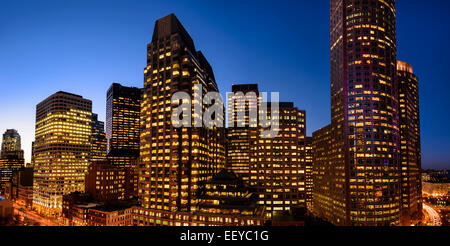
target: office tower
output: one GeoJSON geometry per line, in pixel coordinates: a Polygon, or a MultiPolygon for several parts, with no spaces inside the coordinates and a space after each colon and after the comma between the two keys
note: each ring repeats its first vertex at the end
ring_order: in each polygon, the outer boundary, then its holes
{"type": "Polygon", "coordinates": [[[312,199],[313,177],[313,164],[312,141],[312,137],[305,137],[304,140],[300,140],[300,145],[301,163],[304,163],[305,173],[305,185],[306,201],[306,205],[309,211],[310,210],[312,209],[312,199]]]}
{"type": "Polygon", "coordinates": [[[421,218],[422,210],[422,195],[421,172],[421,152],[420,129],[419,91],[418,78],[414,75],[412,65],[401,61],[397,61],[397,80],[399,92],[399,112],[400,140],[399,138],[402,190],[402,225],[409,225],[414,224],[421,218]]]}
{"type": "Polygon", "coordinates": [[[140,132],[140,124],[141,89],[132,87],[126,87],[116,83],[113,83],[107,92],[106,126],[107,150],[107,159],[114,165],[121,167],[132,167],[137,168],[139,156],[140,132]]]}
{"type": "Polygon", "coordinates": [[[7,152],[12,151],[10,152],[16,151],[20,151],[21,149],[21,138],[19,134],[16,130],[12,129],[8,129],[3,135],[2,142],[1,151],[3,152],[7,152]]]}
{"type": "Polygon", "coordinates": [[[338,150],[333,148],[333,144],[337,141],[332,140],[333,125],[329,125],[312,133],[313,167],[312,210],[314,214],[319,216],[329,221],[340,222],[345,220],[346,208],[345,209],[346,198],[342,183],[345,183],[345,174],[343,174],[342,167],[341,165],[333,165],[333,161],[332,157],[336,157],[338,150]]]}
{"type": "MultiPolygon", "coordinates": [[[[142,207],[140,214],[156,215],[164,212],[193,212],[198,201],[197,194],[199,187],[199,182],[206,180],[223,168],[225,164],[225,137],[223,128],[200,126],[196,126],[195,122],[199,123],[200,114],[193,109],[193,127],[174,127],[170,119],[174,108],[171,103],[172,94],[179,92],[184,92],[191,97],[183,102],[189,101],[194,108],[198,99],[194,92],[201,89],[203,96],[208,92],[218,92],[212,68],[201,52],[196,50],[192,39],[175,15],[172,14],[156,21],[152,42],[148,44],[147,65],[145,69],[144,93],[142,98],[141,119],[141,157],[139,185],[139,194],[142,207]]],[[[223,116],[217,115],[219,121],[224,122],[223,116]]],[[[205,112],[205,104],[200,113],[205,112]]],[[[157,218],[158,222],[163,223],[161,219],[157,218]]]]}
{"type": "Polygon", "coordinates": [[[121,168],[111,164],[109,161],[95,161],[89,166],[85,181],[85,192],[91,195],[94,200],[99,202],[108,203],[119,200],[131,199],[137,195],[137,178],[138,176],[135,169],[131,167],[125,168],[121,168]]]}
{"type": "Polygon", "coordinates": [[[16,171],[23,167],[25,162],[24,159],[24,153],[21,147],[21,138],[17,131],[13,129],[8,129],[3,135],[0,156],[0,193],[4,189],[7,182],[10,182],[14,171],[16,171]]]}
{"type": "Polygon", "coordinates": [[[90,158],[91,162],[98,161],[106,160],[107,143],[106,138],[104,127],[104,122],[99,121],[98,119],[98,115],[96,114],[92,114],[92,128],[91,143],[90,158]]]}
{"type": "Polygon", "coordinates": [[[233,116],[228,118],[227,141],[227,168],[231,170],[242,178],[247,183],[249,179],[250,153],[250,137],[256,137],[259,132],[258,128],[258,106],[261,101],[257,84],[239,84],[237,85],[232,85],[232,93],[231,98],[228,99],[228,103],[232,102],[234,103],[228,104],[228,112],[232,112],[233,116]],[[250,112],[252,110],[256,113],[253,119],[250,119],[250,112]],[[243,117],[242,121],[243,125],[238,125],[239,115],[243,117]]]}
{"type": "Polygon", "coordinates": [[[52,95],[40,103],[36,107],[36,125],[34,151],[34,157],[35,161],[34,170],[33,199],[33,206],[41,213],[49,215],[57,215],[61,212],[63,195],[78,191],[84,192],[84,181],[88,166],[90,162],[89,160],[91,147],[90,139],[92,132],[92,102],[77,95],[61,91],[52,95]]]}
{"type": "Polygon", "coordinates": [[[34,165],[34,154],[35,146],[34,148],[35,144],[35,141],[32,142],[31,153],[31,162],[30,164],[32,168],[34,165]]]}
{"type": "MultiPolygon", "coordinates": [[[[313,195],[314,212],[336,225],[395,225],[399,223],[401,197],[400,186],[400,167],[398,159],[398,124],[396,71],[396,23],[395,0],[373,1],[345,0],[330,0],[330,49],[331,93],[331,120],[330,133],[332,138],[329,159],[318,163],[332,166],[319,168],[335,170],[333,173],[324,172],[322,177],[317,178],[329,183],[329,187],[322,186],[314,190],[318,193],[313,195]]],[[[327,136],[321,133],[315,136],[327,136]]],[[[323,141],[317,138],[318,144],[323,141]]]]}
{"type": "MultiPolygon", "coordinates": [[[[306,208],[305,179],[305,164],[301,162],[301,141],[305,140],[306,130],[306,118],[305,111],[299,110],[291,102],[279,102],[279,124],[277,137],[273,138],[263,138],[259,137],[251,141],[250,170],[249,184],[256,189],[256,192],[259,196],[259,204],[266,207],[266,218],[271,219],[278,214],[282,214],[291,210],[291,208],[306,208]]],[[[267,116],[273,117],[270,102],[267,107],[268,111],[267,116]]]]}

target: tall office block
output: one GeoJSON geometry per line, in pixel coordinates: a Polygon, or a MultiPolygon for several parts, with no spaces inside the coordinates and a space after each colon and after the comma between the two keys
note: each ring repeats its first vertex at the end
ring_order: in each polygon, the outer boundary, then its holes
{"type": "MultiPolygon", "coordinates": [[[[313,206],[316,214],[337,225],[399,225],[401,202],[400,171],[398,137],[399,133],[398,110],[398,87],[396,83],[397,64],[395,0],[373,1],[345,0],[330,0],[330,40],[331,106],[332,117],[330,129],[332,152],[328,152],[328,160],[320,161],[321,165],[325,163],[333,167],[320,167],[327,169],[334,169],[334,173],[326,172],[317,178],[330,184],[329,189],[323,186],[316,190],[317,194],[313,194],[313,206]]],[[[320,138],[317,142],[323,142],[320,138]]]]}
{"type": "MultiPolygon", "coordinates": [[[[201,89],[203,96],[208,92],[217,92],[218,89],[211,66],[201,52],[196,50],[192,39],[174,14],[172,14],[156,21],[152,41],[148,46],[147,59],[141,113],[141,162],[139,186],[139,194],[142,207],[140,214],[149,214],[158,215],[158,211],[179,212],[193,212],[198,201],[197,194],[199,187],[199,182],[205,181],[225,166],[225,150],[224,129],[215,127],[173,127],[171,120],[171,115],[174,107],[171,103],[172,95],[177,92],[185,92],[191,97],[190,101],[191,105],[195,105],[195,91],[201,89]]],[[[192,124],[201,116],[193,110],[192,124]]],[[[163,223],[161,218],[152,217],[151,219],[163,223]]],[[[200,113],[205,111],[205,104],[200,113]]],[[[224,123],[223,117],[218,119],[224,123]]]]}
{"type": "Polygon", "coordinates": [[[331,124],[314,132],[312,138],[313,162],[313,174],[312,203],[312,209],[315,214],[329,221],[335,221],[335,223],[345,220],[346,208],[345,209],[346,198],[342,184],[345,183],[345,174],[343,174],[342,167],[341,165],[333,165],[333,157],[337,156],[338,149],[334,149],[333,146],[332,132],[334,132],[333,125],[331,124]]]}
{"type": "Polygon", "coordinates": [[[23,167],[25,162],[24,159],[24,153],[21,147],[21,138],[19,134],[16,130],[12,129],[8,129],[3,135],[1,148],[0,155],[0,193],[5,187],[6,182],[10,182],[14,171],[16,171],[23,167]]]}
{"type": "Polygon", "coordinates": [[[107,150],[107,158],[110,162],[112,164],[122,168],[129,167],[137,168],[139,156],[140,130],[140,117],[141,95],[141,89],[133,87],[126,87],[114,82],[108,90],[107,95],[106,126],[107,150]]]}
{"type": "Polygon", "coordinates": [[[104,127],[104,122],[99,121],[98,119],[98,115],[96,114],[92,114],[92,126],[91,143],[90,158],[91,162],[98,161],[106,160],[107,144],[105,132],[104,127]]]}
{"type": "Polygon", "coordinates": [[[33,197],[33,205],[39,212],[50,215],[57,215],[61,213],[62,209],[62,199],[63,195],[78,191],[84,192],[85,173],[88,169],[91,146],[90,138],[92,133],[92,102],[77,95],[61,91],[52,95],[40,103],[36,107],[36,124],[34,150],[34,174],[33,197]]]}
{"type": "Polygon", "coordinates": [[[313,162],[312,141],[312,137],[305,137],[304,139],[300,141],[300,145],[301,163],[304,163],[305,175],[305,185],[306,201],[306,205],[308,209],[308,210],[312,210],[312,199],[313,177],[313,162]]]}
{"type": "Polygon", "coordinates": [[[398,61],[397,66],[397,80],[399,88],[399,114],[400,136],[399,145],[400,143],[400,157],[402,186],[402,224],[405,225],[415,224],[421,218],[422,210],[422,194],[421,171],[421,152],[420,129],[419,91],[418,77],[413,73],[413,69],[411,65],[404,62],[398,61]]]}
{"type": "Polygon", "coordinates": [[[258,106],[261,101],[259,95],[258,84],[239,84],[232,86],[232,96],[228,101],[233,103],[228,105],[228,111],[233,114],[233,118],[228,118],[227,141],[227,168],[231,170],[242,178],[247,183],[249,178],[250,154],[250,149],[251,137],[256,137],[259,132],[258,125],[258,106]],[[256,118],[250,120],[250,112],[252,109],[256,114],[256,118]],[[237,124],[240,119],[242,121],[242,125],[237,124]],[[241,115],[243,119],[238,118],[241,115]]]}
{"type": "Polygon", "coordinates": [[[1,149],[1,151],[5,152],[12,151],[20,151],[21,149],[21,138],[17,130],[12,129],[8,129],[3,135],[1,149]]]}
{"type": "MultiPolygon", "coordinates": [[[[280,102],[279,105],[279,124],[277,137],[273,138],[263,138],[259,137],[260,132],[257,133],[258,137],[252,139],[251,145],[250,164],[249,184],[256,189],[256,192],[259,196],[259,204],[266,207],[266,218],[271,219],[275,216],[284,212],[289,212],[293,208],[306,208],[306,188],[305,164],[302,160],[301,143],[305,138],[306,132],[306,116],[305,111],[299,110],[291,103],[280,102]]],[[[270,103],[268,103],[268,116],[274,113],[271,109],[270,103]]]]}

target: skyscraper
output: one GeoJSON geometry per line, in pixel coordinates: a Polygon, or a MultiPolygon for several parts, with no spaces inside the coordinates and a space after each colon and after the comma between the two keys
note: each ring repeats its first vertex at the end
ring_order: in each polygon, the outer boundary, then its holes
{"type": "Polygon", "coordinates": [[[227,167],[242,178],[247,183],[249,179],[250,152],[251,137],[255,138],[259,132],[257,119],[258,105],[260,101],[258,86],[257,84],[239,84],[237,85],[232,85],[232,91],[233,93],[231,99],[233,103],[228,105],[228,112],[232,112],[233,117],[228,119],[227,140],[227,167]],[[252,110],[257,113],[255,118],[250,119],[250,111],[252,110]],[[239,115],[243,116],[243,125],[238,125],[239,115]],[[254,93],[253,96],[248,93],[254,93]]]}
{"type": "Polygon", "coordinates": [[[61,91],[52,95],[40,103],[36,107],[36,125],[34,151],[34,174],[33,197],[33,205],[39,212],[51,215],[56,215],[62,212],[62,197],[66,194],[78,191],[84,192],[84,186],[85,174],[88,169],[91,146],[90,138],[92,133],[92,102],[77,95],[61,91]]]}
{"type": "Polygon", "coordinates": [[[399,145],[400,143],[400,156],[402,188],[402,225],[408,225],[413,224],[421,219],[422,209],[422,194],[421,171],[421,152],[420,129],[419,91],[418,78],[414,75],[412,66],[405,62],[397,61],[397,80],[399,88],[399,114],[400,136],[399,145]]]}
{"type": "Polygon", "coordinates": [[[10,182],[14,171],[18,170],[24,166],[24,153],[21,147],[21,138],[19,134],[16,130],[12,129],[8,129],[3,135],[0,156],[0,191],[2,191],[4,187],[6,182],[10,182]]]}
{"type": "Polygon", "coordinates": [[[305,185],[306,201],[306,205],[309,210],[313,209],[312,208],[312,199],[313,177],[313,168],[312,164],[313,160],[312,145],[312,137],[305,137],[304,140],[300,140],[300,149],[301,163],[304,163],[305,177],[305,185]]]}
{"type": "MultiPolygon", "coordinates": [[[[172,14],[156,21],[152,42],[148,45],[147,60],[147,66],[145,70],[144,92],[142,97],[141,120],[141,163],[139,185],[139,194],[142,207],[141,214],[151,214],[156,215],[161,212],[189,212],[194,211],[198,201],[197,194],[199,187],[199,182],[205,181],[225,166],[225,152],[224,129],[215,127],[183,127],[177,128],[172,125],[171,118],[173,107],[171,100],[173,94],[180,91],[185,92],[191,97],[190,104],[194,105],[197,100],[193,92],[200,89],[203,95],[209,92],[219,92],[211,66],[201,52],[196,50],[192,39],[175,15],[172,14]]],[[[193,123],[201,117],[193,110],[193,123]]],[[[160,218],[150,218],[161,223],[160,218]]],[[[200,112],[205,112],[205,104],[200,112]]],[[[223,117],[218,119],[224,123],[223,117]]]]}
{"type": "Polygon", "coordinates": [[[111,164],[124,168],[125,167],[132,167],[137,168],[139,156],[140,130],[140,123],[141,89],[133,87],[126,87],[116,83],[113,83],[107,93],[106,126],[107,150],[107,157],[111,164]]]}
{"type": "Polygon", "coordinates": [[[21,138],[17,130],[13,129],[8,129],[3,135],[1,150],[5,152],[10,151],[20,151],[21,149],[21,138]]]}
{"type": "MultiPolygon", "coordinates": [[[[256,192],[259,196],[259,204],[266,207],[266,218],[271,219],[276,215],[291,211],[292,208],[306,208],[306,188],[305,164],[302,160],[301,143],[305,139],[306,131],[306,115],[305,111],[299,110],[290,102],[279,102],[279,118],[278,135],[274,138],[265,138],[259,137],[260,132],[258,130],[256,139],[251,137],[250,151],[249,184],[256,189],[256,192]]],[[[270,104],[268,103],[268,116],[274,117],[270,104]]]]}
{"type": "Polygon", "coordinates": [[[90,158],[91,162],[95,161],[99,161],[106,160],[106,156],[107,144],[104,127],[104,122],[99,121],[98,119],[98,115],[96,114],[92,114],[92,126],[91,143],[90,158]]]}
{"type": "MultiPolygon", "coordinates": [[[[371,1],[347,0],[330,0],[330,40],[331,102],[331,125],[324,130],[328,134],[316,133],[315,137],[331,135],[331,150],[326,157],[315,152],[315,157],[326,158],[314,164],[319,173],[317,179],[330,185],[327,187],[318,183],[313,196],[314,212],[337,225],[394,225],[399,223],[401,197],[398,134],[398,90],[396,82],[397,65],[396,42],[396,23],[395,0],[371,1]],[[331,169],[326,165],[331,165],[334,172],[324,171],[331,169]]],[[[315,139],[315,143],[322,143],[322,139],[315,139]]]]}

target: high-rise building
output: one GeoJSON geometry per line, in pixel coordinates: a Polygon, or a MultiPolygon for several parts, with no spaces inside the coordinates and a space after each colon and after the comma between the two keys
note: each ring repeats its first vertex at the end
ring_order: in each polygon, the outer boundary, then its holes
{"type": "Polygon", "coordinates": [[[92,102],[80,96],[65,92],[60,91],[52,95],[40,103],[36,107],[36,125],[34,151],[34,173],[33,196],[33,205],[39,212],[50,215],[56,215],[62,212],[62,199],[63,195],[78,191],[84,192],[84,183],[85,175],[88,169],[91,146],[92,122],[92,102]]]}
{"type": "MultiPolygon", "coordinates": [[[[257,132],[258,137],[252,139],[251,145],[249,183],[251,187],[254,187],[259,197],[259,205],[266,207],[266,218],[271,219],[277,214],[288,212],[293,208],[306,208],[306,188],[305,164],[302,160],[301,143],[305,139],[306,131],[306,116],[305,111],[299,110],[295,107],[293,103],[279,102],[279,118],[278,135],[274,138],[265,138],[259,137],[260,132],[257,132]]],[[[267,116],[273,117],[273,113],[269,102],[267,107],[268,111],[267,116]]]]}
{"type": "MultiPolygon", "coordinates": [[[[327,188],[323,186],[314,190],[318,193],[313,195],[314,212],[336,225],[395,225],[399,223],[401,203],[400,172],[398,136],[398,90],[396,82],[397,65],[396,42],[396,23],[395,0],[371,1],[347,0],[330,0],[330,49],[331,93],[331,126],[329,126],[332,152],[328,152],[328,160],[320,161],[318,165],[332,165],[333,167],[322,166],[317,168],[332,169],[336,172],[324,172],[316,178],[331,185],[327,188]]],[[[320,143],[324,141],[316,138],[315,142],[320,143]]],[[[328,136],[320,133],[315,136],[328,136]]]]}
{"type": "Polygon", "coordinates": [[[31,152],[31,161],[30,166],[33,167],[34,165],[34,154],[35,146],[34,148],[35,144],[35,141],[32,141],[31,152]]]}
{"type": "Polygon", "coordinates": [[[0,193],[4,189],[7,182],[11,182],[11,179],[14,171],[16,171],[23,167],[25,163],[24,158],[24,153],[21,147],[21,138],[17,131],[13,129],[8,129],[3,135],[1,150],[0,155],[0,193]]]}
{"type": "Polygon", "coordinates": [[[107,149],[107,158],[112,164],[122,168],[127,167],[132,167],[137,168],[139,156],[140,132],[140,117],[141,95],[141,89],[133,87],[126,87],[116,83],[113,83],[107,92],[106,115],[106,127],[107,149]]]}
{"type": "Polygon", "coordinates": [[[313,177],[313,164],[312,141],[312,137],[305,137],[300,143],[301,164],[302,163],[304,163],[305,173],[305,185],[306,201],[306,205],[308,209],[308,210],[312,210],[312,199],[313,177]]]}
{"type": "Polygon", "coordinates": [[[258,125],[258,108],[260,101],[258,86],[257,84],[240,84],[236,85],[232,85],[232,97],[227,100],[234,103],[228,105],[228,112],[232,112],[233,117],[228,118],[227,141],[227,167],[242,178],[247,183],[249,179],[250,151],[251,137],[256,137],[259,132],[258,125]],[[251,119],[251,109],[255,112],[255,117],[251,119]],[[240,114],[244,118],[242,119],[238,118],[240,114]],[[240,119],[242,125],[237,124],[240,119]],[[248,93],[254,93],[253,95],[248,93]]]}
{"type": "Polygon", "coordinates": [[[104,122],[99,121],[98,119],[98,115],[96,114],[92,114],[92,128],[91,143],[90,158],[91,162],[98,161],[106,160],[107,144],[104,127],[104,122]]]}
{"type": "Polygon", "coordinates": [[[405,225],[415,224],[421,218],[422,210],[422,194],[421,171],[421,152],[420,129],[419,91],[418,77],[414,75],[412,65],[401,61],[397,61],[397,79],[399,91],[399,113],[400,137],[399,141],[400,147],[400,156],[402,188],[402,224],[405,225]]]}
{"type": "Polygon", "coordinates": [[[5,152],[12,151],[20,151],[21,149],[21,138],[17,130],[12,129],[8,129],[3,135],[1,150],[1,151],[5,152]]]}
{"type": "MultiPolygon", "coordinates": [[[[171,14],[157,21],[155,25],[152,41],[148,46],[147,59],[141,113],[141,157],[139,187],[140,202],[142,206],[138,214],[158,217],[161,213],[190,212],[194,211],[198,202],[197,193],[201,181],[205,181],[224,167],[225,163],[225,134],[224,128],[200,126],[194,123],[200,123],[201,115],[207,109],[205,104],[200,112],[192,110],[192,118],[193,127],[174,127],[170,119],[174,108],[171,102],[172,94],[179,92],[185,92],[191,98],[183,101],[195,105],[199,104],[196,93],[200,91],[203,96],[208,92],[219,92],[211,66],[201,52],[196,50],[192,39],[175,15],[171,14]]],[[[224,122],[223,116],[216,115],[218,121],[224,122]]],[[[151,219],[163,223],[161,219],[153,217],[151,219]]]]}
{"type": "Polygon", "coordinates": [[[343,187],[343,183],[345,183],[345,174],[343,174],[342,165],[333,165],[333,161],[332,157],[336,157],[338,149],[334,149],[332,145],[336,142],[332,138],[332,133],[334,130],[332,125],[327,126],[318,130],[313,133],[312,147],[313,153],[313,186],[312,193],[313,197],[312,202],[313,207],[312,208],[313,213],[331,222],[337,223],[345,220],[346,211],[345,210],[346,198],[343,187]]]}

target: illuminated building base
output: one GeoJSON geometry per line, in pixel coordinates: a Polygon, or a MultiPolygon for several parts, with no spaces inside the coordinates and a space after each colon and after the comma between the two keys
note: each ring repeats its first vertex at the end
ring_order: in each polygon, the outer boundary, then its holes
{"type": "Polygon", "coordinates": [[[140,207],[133,207],[133,221],[134,226],[264,226],[264,216],[250,216],[223,214],[205,213],[174,212],[162,210],[148,209],[140,207]]]}

